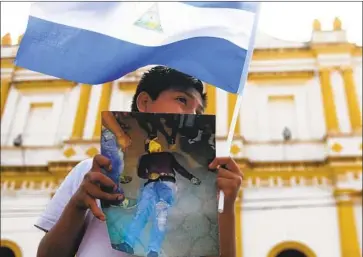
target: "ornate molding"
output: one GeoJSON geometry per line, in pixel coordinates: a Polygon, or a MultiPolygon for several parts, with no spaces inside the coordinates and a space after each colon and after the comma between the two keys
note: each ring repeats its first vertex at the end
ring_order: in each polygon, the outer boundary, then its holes
{"type": "Polygon", "coordinates": [[[358,157],[352,157],[346,156],[348,157],[330,157],[325,159],[321,161],[297,161],[281,162],[283,161],[277,162],[255,162],[257,161],[252,162],[245,158],[237,159],[236,158],[236,162],[242,167],[262,171],[293,170],[314,170],[320,168],[327,167],[337,169],[362,169],[362,156],[358,157]]]}
{"type": "Polygon", "coordinates": [[[126,92],[133,93],[136,91],[137,83],[141,78],[141,76],[140,76],[129,82],[127,81],[122,81],[118,83],[118,87],[120,91],[126,92]]]}
{"type": "Polygon", "coordinates": [[[17,82],[13,84],[14,88],[15,88],[22,93],[33,92],[45,91],[50,92],[55,91],[59,92],[60,91],[65,91],[71,89],[76,86],[76,83],[57,79],[53,80],[35,81],[28,80],[28,81],[17,82]]]}
{"type": "Polygon", "coordinates": [[[337,199],[341,200],[345,200],[346,199],[351,200],[351,198],[358,197],[362,197],[362,190],[348,189],[335,189],[334,191],[334,195],[337,199]]]}
{"type": "Polygon", "coordinates": [[[1,58],[1,69],[14,69],[15,65],[14,64],[14,58],[1,58]]]}
{"type": "Polygon", "coordinates": [[[28,189],[37,190],[54,189],[58,187],[59,183],[61,183],[70,170],[78,163],[76,162],[51,162],[46,166],[1,166],[1,190],[11,190],[28,189]]]}
{"type": "Polygon", "coordinates": [[[261,60],[266,60],[287,59],[303,59],[314,58],[314,53],[307,47],[303,48],[288,48],[266,49],[256,49],[254,52],[252,60],[254,61],[261,60]]]}
{"type": "Polygon", "coordinates": [[[347,53],[352,54],[356,52],[359,47],[354,44],[348,43],[339,43],[335,44],[323,43],[321,44],[313,44],[311,47],[312,52],[316,55],[321,54],[334,54],[347,53]]]}
{"type": "Polygon", "coordinates": [[[347,183],[350,189],[354,189],[355,188],[353,184],[362,181],[362,170],[353,170],[355,171],[346,170],[343,172],[335,172],[334,170],[324,169],[318,169],[320,170],[300,171],[279,171],[271,172],[245,171],[245,174],[243,184],[243,188],[262,187],[283,187],[306,186],[310,186],[314,187],[318,186],[323,187],[337,187],[339,183],[347,183]]]}
{"type": "MultiPolygon", "coordinates": [[[[303,186],[336,186],[340,183],[347,185],[351,182],[355,183],[362,180],[362,163],[355,163],[350,159],[345,158],[348,162],[337,164],[328,160],[322,162],[268,163],[251,163],[245,159],[236,160],[244,174],[243,188],[254,187],[280,187],[303,186]]],[[[1,167],[1,188],[7,190],[30,189],[38,190],[53,189],[57,187],[68,173],[78,162],[51,162],[46,166],[11,166],[1,167]]]]}
{"type": "Polygon", "coordinates": [[[282,82],[280,81],[287,80],[305,80],[305,81],[313,79],[315,76],[315,72],[313,71],[291,71],[289,72],[252,72],[248,74],[248,82],[259,84],[266,84],[263,82],[277,81],[282,82]]]}

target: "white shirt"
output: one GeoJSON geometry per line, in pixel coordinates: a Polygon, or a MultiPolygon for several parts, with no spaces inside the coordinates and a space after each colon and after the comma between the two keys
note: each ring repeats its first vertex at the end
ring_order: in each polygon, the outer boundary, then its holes
{"type": "MultiPolygon", "coordinates": [[[[91,169],[92,165],[93,159],[88,159],[81,162],[72,169],[61,184],[60,186],[35,225],[47,231],[49,231],[56,223],[59,219],[65,207],[82,182],[85,174],[91,169]]],[[[107,229],[106,223],[99,220],[89,211],[87,211],[86,218],[86,230],[83,238],[77,253],[77,257],[97,257],[101,256],[108,257],[127,257],[131,255],[114,250],[111,246],[110,240],[107,229]]],[[[100,201],[96,200],[99,207],[100,207],[100,201]]]]}

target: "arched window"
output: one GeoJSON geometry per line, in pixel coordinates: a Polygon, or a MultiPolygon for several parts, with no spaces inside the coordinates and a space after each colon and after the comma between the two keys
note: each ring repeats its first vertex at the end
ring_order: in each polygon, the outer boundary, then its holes
{"type": "Polygon", "coordinates": [[[7,240],[1,240],[0,255],[2,257],[22,257],[22,255],[20,247],[14,242],[7,240]]]}
{"type": "Polygon", "coordinates": [[[278,244],[270,250],[269,254],[266,256],[271,257],[317,257],[315,253],[306,245],[300,242],[290,241],[285,241],[287,242],[282,242],[278,244]]]}
{"type": "Polygon", "coordinates": [[[0,256],[3,257],[16,257],[16,256],[13,250],[7,247],[1,247],[0,250],[0,256]]]}
{"type": "Polygon", "coordinates": [[[302,252],[298,250],[292,249],[285,249],[287,250],[283,250],[275,257],[308,257],[307,255],[302,252]]]}

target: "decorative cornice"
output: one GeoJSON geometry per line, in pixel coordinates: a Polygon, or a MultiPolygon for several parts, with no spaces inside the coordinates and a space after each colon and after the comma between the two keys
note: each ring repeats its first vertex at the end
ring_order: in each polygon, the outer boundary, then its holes
{"type": "Polygon", "coordinates": [[[76,83],[57,79],[57,80],[34,81],[29,81],[17,82],[13,84],[14,88],[23,93],[38,91],[36,92],[43,91],[64,91],[70,89],[71,89],[76,86],[76,83]]]}
{"type": "MultiPolygon", "coordinates": [[[[327,142],[328,137],[326,136],[325,136],[320,139],[306,140],[302,140],[294,139],[287,142],[281,141],[283,140],[270,140],[266,141],[248,140],[242,135],[236,135],[233,137],[234,141],[242,141],[243,145],[250,144],[257,145],[261,145],[280,144],[289,144],[293,145],[295,144],[318,143],[323,143],[327,142]]],[[[218,136],[217,134],[216,139],[218,141],[225,141],[227,140],[227,136],[218,136]]]]}
{"type": "Polygon", "coordinates": [[[287,59],[299,59],[314,58],[314,53],[307,47],[303,48],[290,48],[268,49],[255,49],[254,52],[252,60],[266,60],[287,59]]]}
{"type": "Polygon", "coordinates": [[[14,69],[14,58],[1,58],[0,65],[1,63],[1,69],[14,69]]]}
{"type": "MultiPolygon", "coordinates": [[[[256,163],[251,163],[244,159],[237,160],[239,166],[244,174],[243,187],[267,186],[268,187],[278,186],[311,185],[332,186],[339,182],[356,181],[362,179],[362,158],[359,159],[361,163],[355,163],[356,159],[346,158],[334,158],[342,161],[337,165],[329,159],[323,162],[270,163],[266,162],[256,163]]],[[[14,189],[27,188],[38,189],[58,186],[68,173],[78,162],[51,162],[46,166],[1,166],[1,181],[2,189],[6,184],[6,188],[14,189]]]]}
{"type": "Polygon", "coordinates": [[[291,71],[289,72],[252,72],[248,74],[248,81],[251,82],[256,82],[277,80],[281,81],[282,80],[309,80],[313,79],[315,75],[315,71],[291,71]]]}
{"type": "Polygon", "coordinates": [[[359,131],[352,131],[354,132],[344,133],[327,133],[329,134],[325,137],[328,139],[329,137],[329,139],[342,138],[351,138],[362,137],[362,131],[358,132],[359,131]]]}
{"type": "MultiPolygon", "coordinates": [[[[354,133],[338,133],[327,136],[322,137],[321,139],[303,140],[298,140],[294,139],[287,142],[280,140],[258,141],[251,140],[247,140],[244,136],[238,135],[233,136],[234,141],[242,141],[243,145],[269,145],[273,144],[278,145],[286,145],[309,144],[324,144],[328,142],[328,139],[341,138],[350,138],[361,137],[363,134],[356,132],[354,133]]],[[[98,144],[100,139],[101,138],[95,138],[91,139],[72,139],[64,140],[63,143],[72,145],[75,144],[80,144],[84,145],[91,144],[98,144]]],[[[216,141],[226,141],[228,137],[224,136],[216,136],[216,141]]]]}
{"type": "Polygon", "coordinates": [[[16,176],[16,174],[21,175],[29,173],[29,174],[46,173],[52,174],[57,171],[61,171],[66,172],[73,168],[78,162],[74,161],[75,162],[49,162],[48,165],[44,166],[0,166],[1,175],[7,175],[11,174],[16,176]]]}
{"type": "Polygon", "coordinates": [[[127,82],[123,81],[122,82],[118,82],[118,86],[119,90],[123,91],[121,92],[125,92],[134,93],[136,91],[137,83],[141,77],[141,75],[138,79],[131,82],[127,82]]]}
{"type": "Polygon", "coordinates": [[[338,197],[341,196],[358,197],[362,197],[362,190],[346,189],[335,189],[334,192],[334,196],[338,197]]]}
{"type": "Polygon", "coordinates": [[[96,144],[100,143],[100,138],[94,138],[90,139],[72,139],[64,140],[63,142],[64,144],[73,145],[85,145],[96,144]]]}
{"type": "Polygon", "coordinates": [[[78,163],[76,162],[51,162],[46,166],[0,166],[1,174],[1,189],[11,190],[22,189],[53,189],[58,187],[59,183],[61,183],[70,170],[78,163]]]}
{"type": "Polygon", "coordinates": [[[254,161],[252,162],[247,159],[238,159],[236,160],[239,165],[253,169],[275,170],[277,169],[282,170],[280,169],[298,170],[315,169],[321,167],[328,167],[326,166],[337,168],[344,167],[355,168],[353,167],[362,168],[362,156],[358,157],[343,156],[341,157],[329,157],[324,160],[320,161],[298,161],[264,162],[254,161]]]}
{"type": "Polygon", "coordinates": [[[333,169],[323,168],[319,168],[321,169],[298,171],[294,170],[286,171],[260,171],[246,170],[244,173],[243,188],[256,187],[281,187],[304,186],[325,186],[334,187],[340,182],[347,182],[351,184],[352,188],[356,188],[352,184],[360,181],[362,181],[362,168],[359,170],[353,170],[345,169],[344,172],[337,172],[333,169]]]}
{"type": "Polygon", "coordinates": [[[352,54],[357,51],[360,48],[355,45],[350,43],[345,43],[331,44],[325,43],[327,44],[313,44],[311,47],[312,52],[316,55],[321,54],[336,54],[347,53],[352,54]]]}

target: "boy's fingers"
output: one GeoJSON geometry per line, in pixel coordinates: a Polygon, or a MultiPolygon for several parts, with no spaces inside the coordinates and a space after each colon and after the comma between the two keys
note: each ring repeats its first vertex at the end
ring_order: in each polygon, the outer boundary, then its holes
{"type": "Polygon", "coordinates": [[[217,157],[210,163],[209,168],[212,169],[219,169],[220,166],[224,166],[229,170],[234,173],[242,174],[236,162],[230,157],[217,157]]]}
{"type": "Polygon", "coordinates": [[[95,217],[99,219],[100,220],[105,221],[105,216],[101,209],[98,206],[95,199],[93,199],[90,197],[88,197],[87,202],[89,208],[95,217]]]}
{"type": "Polygon", "coordinates": [[[103,191],[97,186],[93,184],[89,183],[86,190],[87,190],[87,193],[94,198],[102,200],[114,201],[115,200],[122,200],[124,197],[122,195],[118,194],[110,194],[103,191]]]}
{"type": "Polygon", "coordinates": [[[92,169],[106,168],[105,169],[110,171],[112,167],[111,165],[111,161],[106,157],[100,154],[98,154],[93,158],[93,162],[92,169]]]}
{"type": "Polygon", "coordinates": [[[229,157],[217,157],[209,164],[209,168],[218,168],[218,166],[222,166],[223,165],[228,169],[230,169],[234,167],[230,167],[233,163],[234,161],[229,157]]]}
{"type": "Polygon", "coordinates": [[[218,170],[218,174],[217,177],[225,178],[230,179],[237,179],[235,178],[239,176],[238,175],[223,168],[219,168],[218,170]]]}
{"type": "Polygon", "coordinates": [[[232,182],[232,180],[230,179],[221,178],[217,178],[217,187],[221,190],[229,189],[232,182]]]}
{"type": "Polygon", "coordinates": [[[231,179],[239,179],[243,180],[244,176],[242,171],[240,171],[237,173],[232,172],[229,170],[223,168],[219,168],[218,171],[218,175],[219,177],[223,177],[231,179]]]}
{"type": "Polygon", "coordinates": [[[231,190],[233,191],[240,188],[242,181],[242,179],[233,179],[223,178],[219,177],[218,179],[217,177],[217,185],[220,190],[226,191],[231,190]]]}

